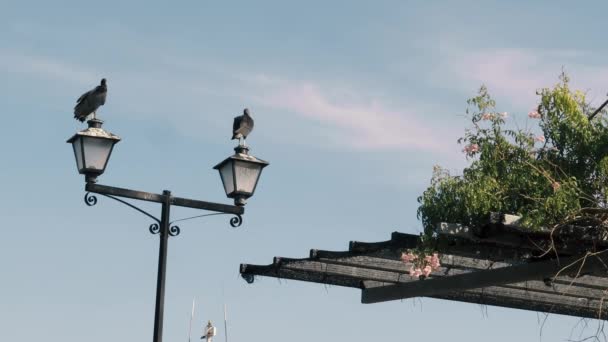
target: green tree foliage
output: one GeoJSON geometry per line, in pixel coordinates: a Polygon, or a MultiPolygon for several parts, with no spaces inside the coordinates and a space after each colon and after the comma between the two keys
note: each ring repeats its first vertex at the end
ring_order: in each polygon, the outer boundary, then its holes
{"type": "Polygon", "coordinates": [[[438,222],[451,222],[474,226],[486,218],[489,212],[499,212],[520,215],[522,224],[531,229],[553,226],[579,216],[582,208],[593,207],[606,208],[608,192],[608,128],[605,112],[600,112],[591,122],[587,117],[593,110],[586,101],[584,92],[570,90],[568,77],[562,73],[559,83],[552,88],[538,90],[539,102],[536,110],[529,113],[529,120],[538,124],[539,135],[534,135],[530,130],[516,129],[506,129],[505,120],[511,120],[496,110],[496,105],[485,86],[481,87],[477,96],[468,100],[467,116],[473,125],[458,142],[465,145],[464,151],[471,164],[458,176],[451,175],[443,168],[435,167],[430,185],[417,200],[420,204],[418,213],[427,234],[432,234],[438,222]]]}

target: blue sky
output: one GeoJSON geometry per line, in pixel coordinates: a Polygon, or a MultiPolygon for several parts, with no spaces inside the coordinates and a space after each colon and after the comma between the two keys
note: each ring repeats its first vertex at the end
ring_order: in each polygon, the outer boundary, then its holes
{"type": "MultiPolygon", "coordinates": [[[[0,96],[3,124],[0,211],[5,225],[0,243],[0,341],[104,341],[109,340],[150,341],[152,332],[158,239],[148,233],[148,219],[104,197],[91,209],[82,202],[84,179],[76,173],[71,147],[64,141],[83,126],[71,118],[76,98],[104,78],[108,78],[108,103],[98,112],[107,129],[123,137],[99,183],[154,192],[170,189],[175,195],[226,203],[218,175],[210,168],[233,151],[229,139],[233,117],[249,106],[257,125],[248,142],[254,155],[270,161],[254,198],[249,201],[243,227],[233,230],[222,216],[182,223],[182,235],[169,241],[165,341],[186,340],[191,301],[197,297],[196,335],[208,318],[221,326],[223,302],[228,303],[230,340],[307,341],[431,340],[514,341],[512,340],[567,340],[578,319],[552,315],[541,330],[536,313],[425,299],[362,306],[358,290],[263,278],[248,286],[237,274],[240,262],[266,264],[275,256],[304,257],[310,248],[345,250],[349,240],[386,241],[392,231],[417,233],[416,198],[429,183],[433,164],[440,164],[456,172],[467,164],[456,141],[466,126],[465,101],[484,82],[498,101],[498,109],[509,113],[510,124],[526,126],[528,111],[536,104],[535,89],[554,84],[563,66],[596,106],[606,98],[608,69],[604,61],[604,3],[463,1],[458,2],[388,1],[225,2],[185,1],[175,4],[153,2],[0,1],[0,96]]],[[[191,211],[175,209],[174,218],[197,214],[191,211]]],[[[142,204],[147,209],[158,212],[155,205],[142,204]]]]}

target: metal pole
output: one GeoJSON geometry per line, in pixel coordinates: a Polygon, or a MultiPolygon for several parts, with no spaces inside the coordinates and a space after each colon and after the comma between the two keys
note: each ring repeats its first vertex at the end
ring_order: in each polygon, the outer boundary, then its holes
{"type": "Polygon", "coordinates": [[[191,317],[189,325],[188,342],[191,342],[191,338],[192,324],[193,319],[195,310],[195,298],[193,298],[191,314],[191,317]]]}
{"type": "Polygon", "coordinates": [[[160,231],[160,237],[159,256],[157,282],[156,301],[154,328],[153,342],[162,342],[163,323],[164,305],[165,285],[167,256],[167,250],[169,231],[171,196],[171,192],[167,190],[163,190],[163,195],[161,220],[160,231]]]}
{"type": "Polygon", "coordinates": [[[224,317],[225,335],[225,342],[228,342],[228,338],[227,321],[226,304],[224,304],[224,317]]]}

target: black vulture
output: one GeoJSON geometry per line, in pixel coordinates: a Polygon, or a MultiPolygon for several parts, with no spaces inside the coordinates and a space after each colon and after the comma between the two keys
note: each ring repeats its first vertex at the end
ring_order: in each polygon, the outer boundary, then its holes
{"type": "Polygon", "coordinates": [[[105,104],[107,92],[106,80],[104,77],[101,81],[100,85],[89,91],[80,96],[77,101],[77,104],[74,109],[74,118],[82,122],[92,113],[95,119],[95,113],[97,109],[101,106],[105,104]]]}
{"type": "Polygon", "coordinates": [[[234,118],[233,129],[233,135],[231,140],[239,139],[239,145],[241,145],[241,138],[244,141],[254,128],[254,121],[249,114],[249,109],[245,108],[243,114],[234,118]]]}

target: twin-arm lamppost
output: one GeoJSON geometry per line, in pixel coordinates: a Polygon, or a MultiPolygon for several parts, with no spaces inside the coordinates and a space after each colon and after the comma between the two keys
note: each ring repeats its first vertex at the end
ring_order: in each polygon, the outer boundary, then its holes
{"type": "Polygon", "coordinates": [[[253,195],[262,170],[268,163],[248,154],[248,147],[240,145],[235,148],[235,154],[229,157],[214,167],[219,171],[227,197],[234,199],[235,205],[229,205],[171,196],[171,191],[165,190],[160,194],[139,191],[96,184],[98,176],[103,174],[115,144],[120,141],[119,137],[107,131],[102,128],[103,121],[94,118],[88,121],[88,128],[77,133],[66,142],[72,144],[79,173],[85,175],[86,185],[85,203],[89,206],[97,204],[97,198],[90,193],[100,194],[123,203],[147,216],[157,222],[150,225],[149,230],[152,234],[159,234],[160,240],[156,298],[153,342],[161,342],[162,338],[167,250],[168,236],[178,236],[180,229],[170,219],[170,210],[171,206],[187,207],[211,211],[216,213],[194,216],[187,219],[211,215],[226,214],[235,215],[230,220],[231,227],[241,226],[246,200],[253,195]],[[161,218],[159,219],[134,205],[119,198],[126,198],[161,203],[161,218]]]}

